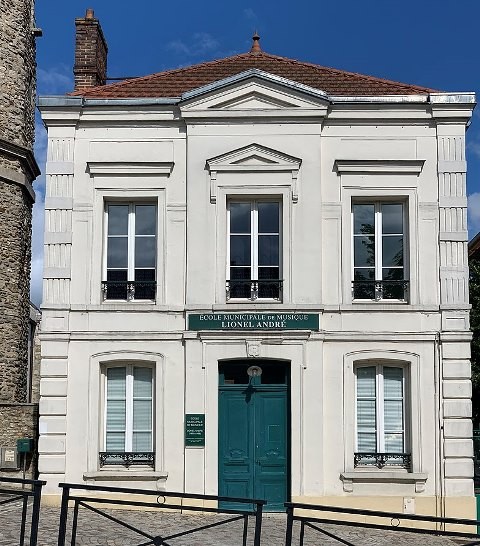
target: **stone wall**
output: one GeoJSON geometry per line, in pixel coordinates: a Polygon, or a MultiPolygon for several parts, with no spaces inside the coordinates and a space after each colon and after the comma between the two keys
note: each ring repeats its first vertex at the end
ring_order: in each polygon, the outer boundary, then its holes
{"type": "MultiPolygon", "coordinates": [[[[31,257],[31,234],[33,193],[31,185],[39,170],[33,158],[36,73],[36,55],[34,25],[34,0],[10,0],[0,3],[0,60],[0,148],[0,319],[0,447],[15,447],[17,438],[37,438],[38,405],[29,403],[29,371],[28,356],[30,267],[31,257]]],[[[27,456],[28,477],[34,476],[36,467],[35,456],[27,456]]],[[[1,472],[11,476],[12,472],[1,472]]]]}
{"type": "Polygon", "coordinates": [[[30,149],[33,149],[34,133],[34,115],[36,79],[35,75],[36,65],[36,57],[33,14],[34,0],[11,0],[0,3],[0,19],[2,23],[0,30],[0,57],[2,61],[0,68],[0,138],[30,149]]]}
{"type": "MultiPolygon", "coordinates": [[[[38,404],[4,404],[0,403],[0,435],[0,447],[15,448],[17,439],[22,438],[33,438],[35,449],[33,453],[26,455],[26,478],[31,479],[36,477],[37,457],[36,443],[38,436],[38,404]]],[[[20,470],[2,470],[1,475],[12,477],[22,477],[24,471],[20,470]]],[[[22,470],[23,467],[22,454],[19,458],[19,465],[22,470]]]]}
{"type": "Polygon", "coordinates": [[[0,216],[2,220],[0,224],[1,253],[0,266],[0,289],[2,296],[0,303],[0,402],[26,402],[27,390],[27,376],[30,268],[31,252],[31,204],[28,196],[21,186],[0,180],[0,216]]]}

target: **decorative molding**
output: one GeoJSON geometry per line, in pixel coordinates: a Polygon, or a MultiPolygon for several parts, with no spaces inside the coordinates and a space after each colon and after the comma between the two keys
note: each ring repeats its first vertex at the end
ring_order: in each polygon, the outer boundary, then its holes
{"type": "Polygon", "coordinates": [[[88,170],[90,174],[104,174],[108,175],[125,174],[154,175],[162,175],[170,176],[173,169],[174,163],[172,162],[93,162],[91,161],[87,163],[88,170]]]}
{"type": "Polygon", "coordinates": [[[426,482],[428,478],[428,473],[410,472],[380,471],[365,471],[343,472],[339,476],[343,483],[343,490],[346,492],[353,492],[355,483],[378,483],[401,484],[415,484],[415,493],[420,493],[424,491],[426,482]]]}
{"type": "Polygon", "coordinates": [[[334,164],[334,168],[339,174],[352,172],[357,173],[386,173],[415,174],[417,175],[421,173],[425,160],[399,159],[384,160],[386,159],[372,160],[342,159],[337,159],[334,164]]]}
{"type": "Polygon", "coordinates": [[[111,470],[107,470],[92,472],[84,472],[83,477],[84,481],[137,481],[135,482],[144,481],[165,481],[168,477],[168,472],[164,471],[147,471],[149,470],[141,471],[133,471],[125,469],[124,471],[118,470],[113,471],[111,470]]]}
{"type": "Polygon", "coordinates": [[[27,171],[32,181],[41,173],[33,153],[30,149],[24,147],[10,142],[0,138],[0,152],[20,161],[27,171]]]}
{"type": "Polygon", "coordinates": [[[207,160],[206,163],[210,176],[210,197],[211,203],[215,203],[217,199],[217,172],[290,172],[292,179],[292,200],[294,203],[298,202],[298,181],[299,171],[302,160],[279,151],[254,143],[207,160]]]}
{"type": "Polygon", "coordinates": [[[260,342],[256,340],[246,340],[247,356],[247,357],[251,358],[255,358],[260,357],[261,342],[260,342]]]}

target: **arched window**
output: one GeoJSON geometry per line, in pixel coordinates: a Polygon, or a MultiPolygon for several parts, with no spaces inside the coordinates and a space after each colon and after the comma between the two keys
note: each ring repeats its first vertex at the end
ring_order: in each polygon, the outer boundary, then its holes
{"type": "Polygon", "coordinates": [[[376,466],[380,468],[387,466],[397,466],[409,468],[411,463],[411,457],[408,447],[408,441],[406,397],[407,386],[406,367],[402,365],[379,362],[370,362],[355,365],[355,370],[356,388],[355,386],[356,440],[354,466],[376,466]]]}
{"type": "Polygon", "coordinates": [[[136,363],[120,363],[107,366],[103,369],[105,410],[104,427],[104,451],[100,453],[100,465],[111,464],[118,464],[128,466],[135,464],[154,466],[154,440],[153,436],[154,412],[154,368],[146,364],[136,363]]]}

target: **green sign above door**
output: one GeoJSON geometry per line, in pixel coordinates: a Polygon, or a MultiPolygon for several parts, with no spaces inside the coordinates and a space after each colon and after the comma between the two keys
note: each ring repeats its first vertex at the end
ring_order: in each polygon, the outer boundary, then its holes
{"type": "Polygon", "coordinates": [[[306,313],[207,313],[205,314],[190,314],[188,318],[188,329],[197,331],[200,330],[308,330],[319,330],[319,315],[306,313]]]}
{"type": "Polygon", "coordinates": [[[186,414],[185,419],[185,447],[205,447],[205,414],[186,414]]]}

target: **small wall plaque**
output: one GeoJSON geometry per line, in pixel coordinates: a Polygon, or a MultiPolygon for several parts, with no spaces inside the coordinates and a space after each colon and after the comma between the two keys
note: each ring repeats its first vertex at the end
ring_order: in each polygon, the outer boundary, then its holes
{"type": "Polygon", "coordinates": [[[205,414],[186,414],[185,419],[185,447],[205,447],[205,414]]]}

